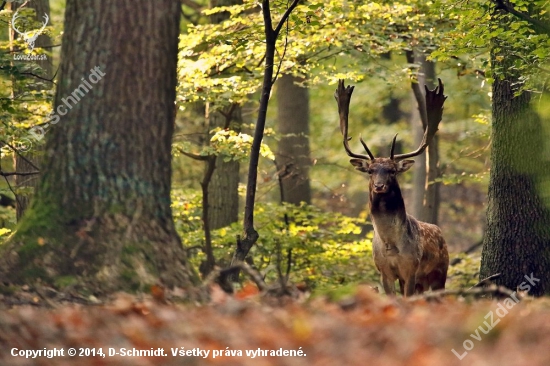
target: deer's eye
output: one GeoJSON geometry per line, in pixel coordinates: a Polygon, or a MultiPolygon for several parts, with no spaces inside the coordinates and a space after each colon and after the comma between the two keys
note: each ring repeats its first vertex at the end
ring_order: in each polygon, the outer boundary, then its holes
{"type": "Polygon", "coordinates": [[[374,170],[369,168],[366,172],[368,173],[366,174],[372,175],[374,172],[374,170]]]}
{"type": "Polygon", "coordinates": [[[391,176],[395,176],[396,175],[396,171],[394,170],[389,170],[388,172],[391,176]]]}

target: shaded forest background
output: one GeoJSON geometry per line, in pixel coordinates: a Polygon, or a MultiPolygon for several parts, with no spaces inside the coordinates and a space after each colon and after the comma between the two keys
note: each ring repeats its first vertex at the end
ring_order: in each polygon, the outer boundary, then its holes
{"type": "MultiPolygon", "coordinates": [[[[426,178],[428,155],[419,157],[413,173],[401,177],[401,183],[409,212],[417,217],[441,225],[454,257],[466,257],[461,252],[478,249],[478,253],[460,263],[469,266],[467,278],[461,278],[456,285],[477,282],[480,246],[485,229],[490,147],[490,86],[480,65],[487,61],[482,57],[452,57],[443,62],[426,61],[438,35],[418,18],[420,27],[400,30],[398,24],[377,30],[390,39],[371,52],[366,52],[362,43],[373,41],[369,37],[356,35],[352,45],[342,40],[347,36],[336,32],[359,32],[344,23],[336,30],[326,31],[331,16],[351,16],[351,10],[334,3],[324,8],[314,3],[300,7],[291,17],[292,28],[283,29],[278,52],[288,52],[277,68],[278,78],[271,96],[258,174],[257,219],[262,244],[253,247],[254,265],[263,273],[276,278],[277,268],[288,266],[288,254],[291,250],[294,262],[290,274],[294,283],[306,282],[310,287],[377,280],[370,253],[371,226],[368,220],[367,178],[352,169],[342,148],[336,120],[336,106],[332,97],[335,79],[346,77],[359,82],[351,112],[354,136],[361,133],[377,155],[388,154],[390,137],[399,132],[400,149],[405,150],[417,144],[422,132],[422,126],[412,85],[422,82],[432,86],[435,75],[443,79],[450,97],[446,104],[444,120],[437,139],[437,173],[426,178]],[[430,199],[425,190],[437,187],[437,197],[430,199]],[[412,48],[411,35],[426,43],[412,48]]],[[[178,109],[173,146],[172,208],[178,232],[196,268],[206,274],[215,266],[229,266],[237,237],[242,231],[239,216],[243,213],[248,151],[258,109],[256,88],[261,71],[262,54],[258,44],[237,45],[236,52],[224,46],[225,30],[234,26],[226,11],[198,13],[207,7],[234,5],[235,9],[251,7],[248,3],[226,1],[207,4],[184,2],[179,66],[178,109]],[[208,193],[208,213],[203,212],[205,188],[208,193]],[[205,238],[203,215],[207,216],[209,238],[205,238]],[[212,249],[210,258],[205,247],[210,240],[212,249]],[[220,46],[204,49],[209,42],[220,46]]],[[[28,63],[20,63],[21,73],[3,80],[6,92],[12,89],[16,97],[5,110],[13,140],[3,147],[2,170],[15,170],[14,159],[19,159],[19,171],[27,162],[8,146],[23,147],[21,152],[39,162],[42,141],[29,140],[23,131],[30,126],[42,123],[55,89],[49,80],[55,73],[50,67],[58,63],[60,48],[55,46],[41,51],[49,56],[50,66],[40,65],[40,77],[32,79],[35,71],[28,63]],[[16,85],[22,85],[21,98],[17,97],[16,85]]],[[[2,180],[2,196],[12,204],[1,207],[2,237],[6,238],[15,229],[16,217],[21,214],[37,177],[13,175],[2,180]]],[[[51,1],[51,22],[42,38],[50,44],[59,44],[63,25],[64,2],[51,1]]],[[[242,36],[254,37],[258,18],[252,18],[243,24],[242,36]]],[[[410,9],[404,5],[395,10],[396,24],[410,9]]],[[[361,20],[362,27],[375,29],[381,19],[371,23],[361,20]]],[[[386,8],[382,5],[369,9],[376,16],[386,8]]],[[[24,47],[24,42],[13,40],[12,47],[24,47]]],[[[23,14],[32,18],[33,13],[26,8],[23,14]]],[[[441,19],[434,19],[430,25],[442,24],[441,19]]],[[[423,12],[433,10],[422,6],[423,12]]]]}
{"type": "MultiPolygon", "coordinates": [[[[213,350],[302,349],[307,357],[260,359],[265,364],[364,364],[365,359],[384,364],[460,364],[463,357],[476,364],[548,364],[548,294],[550,290],[550,179],[548,84],[550,33],[546,1],[296,1],[186,0],[178,1],[35,0],[0,2],[0,303],[0,361],[42,365],[50,360],[16,358],[5,350],[65,347],[199,348],[213,350]],[[353,149],[358,150],[361,135],[377,156],[389,156],[391,138],[398,133],[397,153],[413,150],[421,140],[426,117],[422,105],[424,84],[433,89],[438,78],[444,81],[446,100],[441,127],[426,153],[416,158],[412,171],[399,177],[409,215],[441,226],[451,257],[446,290],[405,299],[379,295],[379,276],[372,259],[373,229],[368,210],[368,177],[353,169],[342,145],[334,93],[338,79],[356,87],[349,115],[353,149]],[[70,93],[80,95],[65,115],[60,111],[70,93]],[[87,80],[94,86],[77,94],[87,80]]],[[[86,357],[81,364],[135,364],[136,359],[86,357]]],[[[258,360],[228,354],[204,363],[247,364],[258,360]]],[[[141,364],[178,364],[179,358],[139,357],[141,364]]]]}

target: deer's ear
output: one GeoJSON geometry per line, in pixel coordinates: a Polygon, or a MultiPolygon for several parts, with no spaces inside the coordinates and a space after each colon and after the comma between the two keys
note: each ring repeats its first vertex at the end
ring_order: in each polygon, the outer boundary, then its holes
{"type": "Polygon", "coordinates": [[[398,162],[398,173],[401,173],[406,171],[411,168],[415,161],[413,160],[403,160],[398,162]]]}
{"type": "Polygon", "coordinates": [[[368,160],[353,158],[354,159],[350,159],[350,163],[354,166],[356,170],[358,170],[362,172],[368,172],[369,162],[368,160]]]}

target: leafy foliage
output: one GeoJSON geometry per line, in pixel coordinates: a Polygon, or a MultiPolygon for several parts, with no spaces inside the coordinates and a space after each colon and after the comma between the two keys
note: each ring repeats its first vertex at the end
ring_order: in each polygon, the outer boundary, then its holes
{"type": "MultiPolygon", "coordinates": [[[[453,29],[449,29],[439,47],[431,56],[441,61],[445,61],[454,57],[467,56],[468,68],[472,70],[483,70],[489,84],[496,78],[501,78],[506,70],[519,75],[520,88],[541,90],[547,78],[540,78],[541,72],[546,73],[550,59],[550,41],[548,32],[526,20],[511,14],[505,10],[495,8],[498,2],[494,1],[473,0],[456,2],[457,1],[439,0],[438,4],[445,17],[453,21],[457,26],[453,29]],[[494,63],[492,71],[489,50],[496,54],[501,54],[494,58],[494,63]],[[502,54],[506,54],[513,60],[511,64],[507,63],[502,54]],[[494,22],[495,18],[504,18],[507,22],[494,22]]],[[[510,5],[516,10],[536,20],[547,22],[547,2],[539,0],[532,1],[518,0],[510,0],[510,5]]]]}
{"type": "MultiPolygon", "coordinates": [[[[240,161],[244,161],[249,158],[250,150],[254,138],[248,134],[228,129],[217,128],[211,131],[213,135],[210,140],[210,144],[202,148],[198,155],[201,156],[215,156],[219,155],[223,156],[224,161],[229,161],[233,160],[240,161]]],[[[178,157],[180,153],[191,153],[194,148],[190,142],[186,141],[174,142],[172,145],[174,156],[178,157]]],[[[260,155],[270,160],[274,160],[275,156],[267,144],[262,143],[260,147],[260,155]]]]}
{"type": "MultiPolygon", "coordinates": [[[[338,213],[324,212],[313,206],[304,204],[298,207],[286,204],[259,203],[256,208],[255,223],[261,236],[258,244],[250,251],[255,265],[271,282],[277,278],[277,265],[281,266],[282,273],[286,272],[288,250],[292,251],[290,279],[293,283],[304,282],[313,287],[333,286],[353,282],[378,282],[378,275],[372,261],[372,233],[366,238],[362,239],[359,235],[361,231],[359,220],[347,217],[338,213]],[[278,263],[278,256],[284,258],[278,263]],[[285,215],[289,223],[285,225],[285,215]]],[[[201,199],[199,193],[189,192],[174,192],[172,205],[177,229],[181,236],[185,246],[192,248],[203,241],[200,203],[201,199]]],[[[236,237],[241,234],[242,229],[239,222],[229,227],[213,231],[212,238],[215,257],[219,259],[219,265],[228,265],[236,243],[236,237]]],[[[204,258],[204,254],[198,250],[191,262],[198,267],[204,258]]]]}
{"type": "MultiPolygon", "coordinates": [[[[387,71],[374,63],[365,62],[392,51],[400,51],[416,46],[427,47],[433,45],[438,35],[438,27],[446,22],[437,16],[429,17],[425,13],[431,9],[422,2],[408,2],[404,3],[355,1],[343,4],[339,1],[311,1],[297,7],[290,17],[277,45],[278,53],[276,63],[279,72],[302,76],[309,75],[309,83],[313,85],[327,82],[334,83],[339,79],[360,80],[368,73],[383,73],[387,71]],[[336,55],[342,60],[337,66],[333,63],[336,55]]],[[[220,106],[230,103],[244,104],[248,95],[259,89],[263,73],[263,33],[261,15],[255,1],[247,0],[243,5],[215,8],[204,13],[208,14],[227,10],[231,15],[230,19],[220,24],[190,26],[187,34],[181,36],[178,93],[180,102],[190,102],[199,100],[214,101],[220,106]]],[[[284,2],[275,2],[272,17],[277,18],[285,9],[284,2]]]]}
{"type": "MultiPolygon", "coordinates": [[[[11,46],[16,51],[12,52],[9,41],[0,41],[0,136],[14,147],[24,151],[31,149],[37,142],[29,138],[28,129],[33,126],[42,124],[48,120],[47,116],[51,109],[51,104],[55,90],[49,90],[52,83],[35,76],[40,74],[40,69],[35,62],[14,60],[14,54],[28,54],[29,52],[24,41],[20,39],[14,41],[11,46]]],[[[35,13],[33,9],[25,8],[19,11],[21,27],[27,31],[39,28],[42,24],[35,20],[35,13]]],[[[12,12],[4,9],[0,14],[0,22],[11,25],[12,12]]],[[[48,57],[52,57],[51,53],[38,47],[33,51],[33,55],[42,55],[48,57]]],[[[4,156],[13,154],[13,149],[2,144],[1,154],[4,156]]],[[[51,35],[53,31],[53,27],[46,27],[45,33],[51,35]]]]}

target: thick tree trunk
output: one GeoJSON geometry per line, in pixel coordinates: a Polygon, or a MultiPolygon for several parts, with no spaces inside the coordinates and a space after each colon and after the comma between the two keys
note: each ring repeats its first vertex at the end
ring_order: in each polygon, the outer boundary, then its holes
{"type": "Polygon", "coordinates": [[[277,162],[279,172],[282,176],[283,201],[298,205],[302,202],[311,203],[311,192],[309,176],[309,169],[311,164],[309,142],[309,94],[308,90],[294,83],[304,81],[290,75],[283,75],[277,82],[278,116],[278,127],[281,138],[278,145],[277,162]]]}
{"type": "MultiPolygon", "coordinates": [[[[18,222],[28,207],[36,189],[38,188],[40,174],[23,176],[19,175],[15,176],[15,182],[17,190],[16,209],[16,216],[18,222]]],[[[35,143],[31,151],[14,155],[14,163],[15,171],[22,173],[26,173],[39,170],[42,163],[43,156],[42,145],[35,143]]],[[[35,9],[37,21],[44,21],[43,17],[45,13],[50,18],[50,11],[49,0],[36,0],[28,3],[28,7],[35,9]]],[[[53,59],[50,54],[46,59],[34,61],[40,69],[39,75],[44,79],[50,80],[53,76],[53,59]]],[[[35,50],[44,47],[52,45],[50,37],[46,34],[42,34],[35,40],[35,50]]],[[[28,87],[33,90],[44,90],[52,88],[53,83],[37,79],[37,83],[28,87]]],[[[48,27],[52,24],[49,20],[48,27]]],[[[12,3],[12,7],[17,4],[12,3]]]]}
{"type": "MultiPolygon", "coordinates": [[[[542,153],[545,142],[543,123],[548,124],[548,121],[542,121],[534,109],[531,93],[523,91],[518,96],[513,95],[518,90],[512,85],[518,85],[518,75],[513,73],[514,51],[497,40],[494,49],[499,48],[499,52],[492,52],[492,66],[494,70],[503,73],[504,79],[496,77],[493,85],[492,154],[492,162],[488,194],[487,229],[484,239],[480,275],[482,279],[494,274],[501,273],[493,282],[515,290],[518,286],[525,291],[529,285],[529,295],[539,296],[545,294],[550,294],[550,209],[544,199],[549,197],[550,165],[542,153]],[[532,276],[541,281],[528,282],[524,276],[532,276]]],[[[506,17],[497,17],[496,22],[503,26],[506,22],[506,17]]]]}
{"type": "Polygon", "coordinates": [[[9,282],[28,283],[38,280],[59,287],[69,282],[94,293],[102,293],[131,288],[138,289],[151,284],[160,283],[167,286],[191,287],[196,277],[187,266],[186,253],[176,233],[170,208],[171,142],[174,125],[177,48],[179,29],[180,4],[171,0],[145,1],[67,0],[59,82],[56,96],[55,109],[60,119],[54,126],[55,116],[46,132],[46,158],[43,175],[36,197],[11,241],[3,247],[0,257],[0,277],[9,282]]]}
{"type": "Polygon", "coordinates": [[[530,289],[529,294],[536,295],[550,294],[550,212],[544,202],[543,197],[548,195],[548,186],[541,183],[549,181],[550,166],[541,156],[541,148],[544,144],[541,120],[531,106],[531,95],[527,91],[515,97],[510,81],[496,78],[493,87],[492,164],[488,195],[489,201],[487,213],[488,223],[483,247],[480,279],[497,273],[501,276],[493,281],[515,290],[525,280],[524,275],[532,275],[541,281],[530,289]]]}

